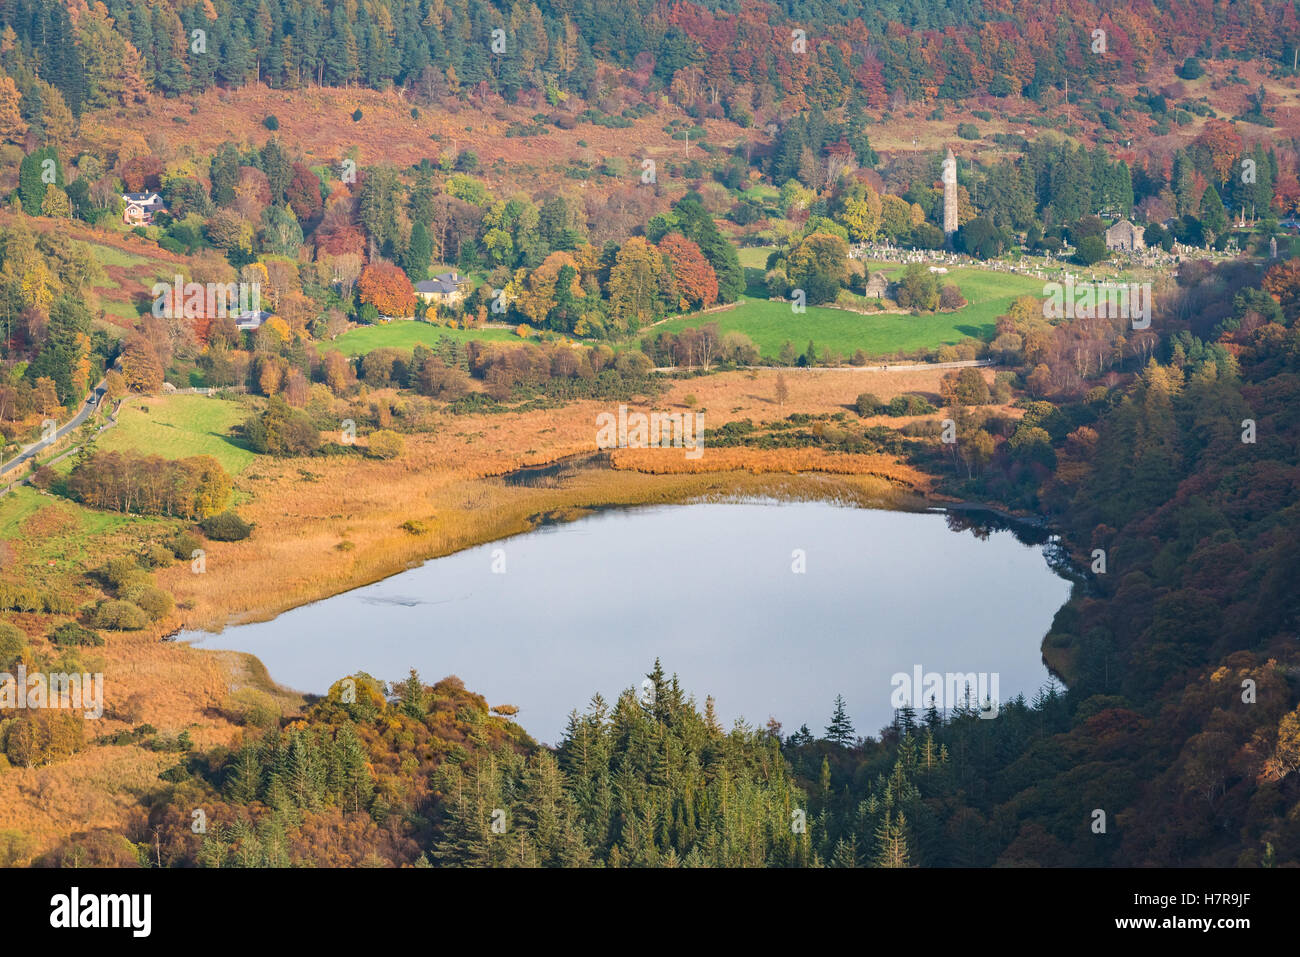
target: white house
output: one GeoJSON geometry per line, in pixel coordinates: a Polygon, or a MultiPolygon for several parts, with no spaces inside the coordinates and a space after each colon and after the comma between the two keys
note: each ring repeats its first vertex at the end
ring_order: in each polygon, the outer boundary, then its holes
{"type": "Polygon", "coordinates": [[[453,305],[462,299],[463,287],[468,280],[453,270],[436,276],[432,279],[415,283],[414,290],[417,296],[426,303],[431,302],[448,306],[453,305]]]}
{"type": "Polygon", "coordinates": [[[144,225],[151,224],[155,215],[166,211],[162,200],[157,192],[146,192],[144,193],[125,193],[121,195],[125,205],[123,216],[123,221],[128,225],[144,225]]]}

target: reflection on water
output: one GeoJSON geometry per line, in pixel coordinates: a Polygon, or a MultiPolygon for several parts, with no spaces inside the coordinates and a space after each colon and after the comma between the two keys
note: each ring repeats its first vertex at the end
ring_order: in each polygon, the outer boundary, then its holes
{"type": "Polygon", "coordinates": [[[542,741],[557,742],[569,713],[599,692],[608,700],[639,684],[657,656],[699,700],[712,694],[721,718],[761,725],[774,716],[790,732],[805,724],[818,735],[827,723],[835,694],[843,694],[859,734],[873,734],[892,719],[891,676],[923,673],[996,674],[1003,702],[1019,693],[1030,696],[1050,679],[1040,657],[1040,641],[1071,586],[1045,561],[1054,546],[1046,530],[1015,526],[983,513],[910,513],[861,509],[816,502],[751,501],[612,510],[446,556],[369,586],[285,613],[272,621],[229,628],[219,635],[189,632],[179,637],[210,647],[246,651],[258,655],[278,682],[319,694],[340,677],[359,670],[398,681],[414,666],[429,683],[452,673],[494,704],[516,704],[521,725],[542,741]]]}

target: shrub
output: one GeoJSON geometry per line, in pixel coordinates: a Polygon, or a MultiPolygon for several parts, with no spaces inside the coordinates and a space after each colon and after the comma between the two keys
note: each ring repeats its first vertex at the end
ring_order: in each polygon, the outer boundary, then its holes
{"type": "Polygon", "coordinates": [[[42,599],[45,612],[49,614],[70,614],[74,607],[74,602],[71,596],[56,592],[47,592],[42,599]]]}
{"type": "Polygon", "coordinates": [[[363,118],[363,113],[361,109],[357,107],[351,115],[354,122],[358,122],[363,118]]]}
{"type": "Polygon", "coordinates": [[[148,581],[147,573],[141,568],[135,558],[127,556],[109,560],[98,572],[98,576],[106,583],[117,590],[133,582],[140,581],[148,581]]]}
{"type": "Polygon", "coordinates": [[[166,567],[172,564],[174,557],[172,550],[164,545],[155,544],[146,546],[138,559],[143,566],[150,568],[157,568],[166,567]]]}
{"type": "Polygon", "coordinates": [[[890,416],[907,416],[928,414],[935,411],[935,407],[922,396],[912,393],[908,393],[903,395],[897,396],[890,400],[885,410],[890,416]]]}
{"type": "Polygon", "coordinates": [[[279,123],[278,118],[272,114],[265,117],[262,122],[265,128],[272,131],[275,131],[279,129],[279,123]]]}
{"type": "Polygon", "coordinates": [[[983,405],[988,403],[990,396],[988,386],[978,369],[968,367],[945,374],[941,382],[941,392],[946,402],[955,405],[983,405]]]}
{"type": "Polygon", "coordinates": [[[653,370],[653,361],[642,352],[626,350],[617,355],[615,362],[615,370],[625,378],[634,379],[640,379],[645,377],[653,370]]]}
{"type": "Polygon", "coordinates": [[[43,607],[44,603],[42,595],[36,589],[8,586],[10,587],[0,586],[0,607],[23,612],[39,612],[43,607]]]}
{"type": "Polygon", "coordinates": [[[143,584],[133,585],[119,593],[119,598],[134,604],[147,614],[151,620],[158,621],[170,614],[174,606],[174,599],[170,593],[153,585],[143,584]]]}
{"type": "Polygon", "coordinates": [[[194,551],[202,548],[202,542],[200,538],[189,531],[182,531],[167,543],[172,555],[179,560],[191,560],[194,551]]]}
{"type": "Polygon", "coordinates": [[[946,284],[941,287],[939,299],[939,308],[945,310],[953,310],[958,309],[966,305],[967,301],[955,284],[946,284]]]}
{"type": "Polygon", "coordinates": [[[929,312],[935,310],[939,303],[938,279],[922,264],[911,264],[905,270],[895,295],[896,300],[901,307],[929,312]]]}
{"type": "Polygon", "coordinates": [[[201,527],[205,535],[210,539],[217,541],[235,541],[246,539],[251,533],[253,526],[247,523],[234,512],[228,510],[203,520],[201,527]]]}
{"type": "Polygon", "coordinates": [[[855,405],[858,414],[864,417],[876,414],[876,411],[881,407],[881,403],[878,397],[874,393],[864,392],[857,397],[855,405]]]}
{"type": "Polygon", "coordinates": [[[1077,245],[1074,259],[1082,265],[1092,265],[1107,258],[1108,252],[1102,237],[1093,235],[1081,237],[1077,245]]]}
{"type": "Polygon", "coordinates": [[[94,623],[98,627],[121,631],[140,630],[148,625],[148,617],[143,610],[129,601],[119,600],[110,600],[100,605],[96,610],[94,616],[94,623]]]}
{"type": "Polygon", "coordinates": [[[316,451],[321,443],[319,431],[305,413],[291,407],[278,395],[269,400],[265,410],[247,420],[243,426],[244,434],[253,450],[260,453],[282,456],[306,455],[316,451]]]}
{"type": "Polygon", "coordinates": [[[964,122],[958,124],[956,129],[957,135],[963,139],[970,140],[978,140],[980,137],[979,129],[973,124],[964,122]]]}
{"type": "MultiPolygon", "coordinates": [[[[0,832],[0,867],[11,868],[22,866],[29,862],[34,850],[35,841],[28,835],[18,830],[5,830],[0,832]]],[[[7,757],[0,755],[0,769],[10,766],[7,757]]]]}
{"type": "Polygon", "coordinates": [[[385,460],[395,459],[403,453],[405,448],[405,440],[403,436],[390,430],[379,430],[369,435],[369,453],[374,457],[385,460]]]}
{"type": "Polygon", "coordinates": [[[51,642],[57,646],[69,647],[78,646],[100,646],[104,644],[104,639],[98,633],[75,622],[69,621],[57,626],[49,632],[48,637],[51,642]]]}
{"type": "Polygon", "coordinates": [[[225,710],[231,714],[236,722],[247,726],[269,728],[277,725],[281,714],[281,709],[273,697],[262,691],[251,688],[244,688],[232,694],[225,705],[225,710]]]}

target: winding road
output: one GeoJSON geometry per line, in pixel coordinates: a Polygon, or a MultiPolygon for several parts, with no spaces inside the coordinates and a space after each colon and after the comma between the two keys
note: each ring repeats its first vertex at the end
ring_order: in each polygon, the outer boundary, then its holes
{"type": "Polygon", "coordinates": [[[0,464],[0,477],[25,463],[46,448],[54,444],[84,423],[98,407],[106,392],[106,381],[102,378],[87,397],[75,415],[56,430],[53,436],[45,438],[23,449],[19,455],[0,464]]]}

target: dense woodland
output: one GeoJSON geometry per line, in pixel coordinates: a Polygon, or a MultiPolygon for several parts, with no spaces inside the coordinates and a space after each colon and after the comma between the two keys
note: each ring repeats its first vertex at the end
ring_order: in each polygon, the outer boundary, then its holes
{"type": "Polygon", "coordinates": [[[1289,63],[1300,38],[1300,22],[1291,3],[1216,3],[1211,0],[1160,0],[1017,4],[998,2],[903,0],[857,8],[829,2],[665,2],[646,0],[615,6],[593,0],[565,4],[390,0],[372,4],[286,0],[72,4],[43,0],[7,0],[0,15],[9,40],[60,94],[73,114],[152,89],[168,95],[257,82],[289,89],[307,84],[424,87],[439,93],[475,90],[553,100],[564,91],[587,95],[603,62],[630,71],[639,84],[670,87],[681,101],[738,119],[751,114],[756,100],[795,97],[802,105],[838,106],[854,95],[880,106],[893,96],[962,98],[982,91],[1036,97],[1069,77],[1101,81],[1129,77],[1156,64],[1197,55],[1249,55],[1289,63]],[[1114,58],[1089,57],[1091,36],[1075,24],[1106,28],[1114,58]],[[504,49],[493,51],[493,30],[501,31],[504,49]],[[791,30],[805,31],[805,45],[797,47],[791,30]]]}

